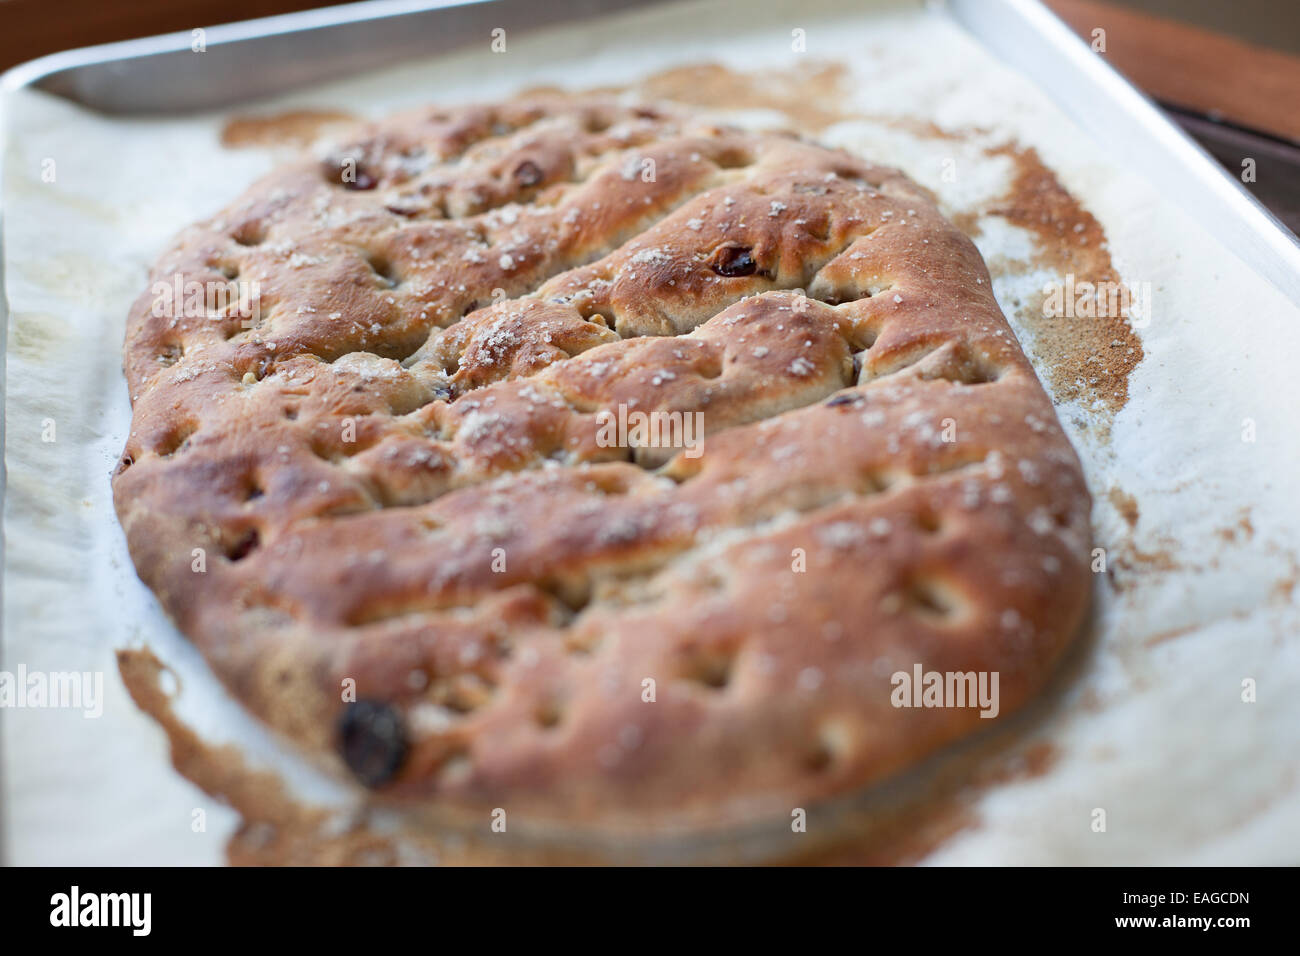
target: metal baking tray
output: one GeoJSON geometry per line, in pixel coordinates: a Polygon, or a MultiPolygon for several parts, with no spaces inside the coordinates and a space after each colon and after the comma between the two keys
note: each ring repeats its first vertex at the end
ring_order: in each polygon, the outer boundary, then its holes
{"type": "MultiPolygon", "coordinates": [[[[194,35],[185,32],[79,49],[43,57],[12,69],[0,77],[0,90],[36,87],[102,113],[127,115],[170,114],[220,107],[486,41],[494,28],[506,23],[511,31],[527,31],[670,0],[375,0],[207,28],[203,56],[193,53],[194,35]]],[[[1031,79],[1081,127],[1106,147],[1114,161],[1137,173],[1190,214],[1254,270],[1300,305],[1300,241],[1199,145],[1036,0],[931,0],[932,7],[947,15],[996,56],[1031,79]]]]}

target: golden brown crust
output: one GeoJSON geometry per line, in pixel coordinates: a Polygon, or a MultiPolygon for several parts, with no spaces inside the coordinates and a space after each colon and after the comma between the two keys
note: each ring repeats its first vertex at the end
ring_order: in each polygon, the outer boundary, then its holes
{"type": "Polygon", "coordinates": [[[493,107],[426,111],[381,122],[325,159],[276,171],[213,221],[189,229],[153,273],[152,283],[257,281],[261,316],[156,314],[153,288],[135,303],[125,353],[135,419],[113,491],[137,569],[226,684],[266,721],[316,753],[338,753],[388,800],[449,813],[508,808],[521,819],[627,832],[788,819],[791,809],[862,789],[982,724],[975,709],[895,709],[889,675],[898,670],[998,671],[1003,715],[1033,695],[1076,629],[1088,602],[1089,499],[1076,456],[996,303],[979,253],[904,175],[791,137],[715,128],[669,108],[540,97],[493,107]],[[703,414],[704,453],[603,444],[601,413],[619,409],[703,414]],[[360,703],[340,699],[350,678],[360,703]]]}

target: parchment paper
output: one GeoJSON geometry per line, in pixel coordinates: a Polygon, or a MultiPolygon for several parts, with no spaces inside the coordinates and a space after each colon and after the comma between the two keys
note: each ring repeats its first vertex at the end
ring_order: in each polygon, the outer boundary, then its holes
{"type": "MultiPolygon", "coordinates": [[[[900,167],[938,193],[947,212],[970,212],[1005,189],[1013,165],[981,148],[1010,138],[1032,147],[1104,226],[1112,259],[1127,284],[1152,288],[1150,323],[1139,332],[1145,358],[1128,380],[1128,402],[1115,413],[1083,390],[1059,409],[1082,457],[1095,498],[1094,529],[1112,572],[1098,575],[1093,621],[1027,739],[1050,744],[1050,765],[970,795],[972,821],[927,856],[933,863],[1300,863],[1300,636],[1297,475],[1300,471],[1299,310],[1147,183],[1117,165],[1022,77],[1003,68],[941,14],[912,5],[749,2],[739,18],[734,5],[710,1],[641,12],[530,38],[508,34],[506,54],[481,49],[287,96],[256,110],[341,109],[368,117],[430,101],[486,100],[545,83],[577,88],[626,83],[674,64],[718,61],[740,69],[797,70],[836,59],[852,70],[850,109],[874,119],[837,123],[820,137],[900,167]],[[961,142],[923,134],[890,117],[987,131],[961,142]],[[806,31],[806,53],[790,49],[795,29],[806,31]],[[1255,681],[1255,701],[1242,701],[1245,680],[1255,681]],[[1097,808],[1107,811],[1105,832],[1093,828],[1097,808]]],[[[219,209],[286,151],[222,148],[218,135],[229,112],[169,120],[106,120],[44,95],[24,92],[5,101],[4,270],[8,306],[3,668],[103,674],[102,717],[67,709],[0,709],[6,849],[9,863],[217,863],[237,817],[172,770],[161,731],[126,697],[112,649],[148,643],[179,677],[178,711],[209,740],[236,742],[254,765],[275,767],[298,793],[339,801],[346,793],[272,738],[227,697],[135,576],[111,508],[109,474],[129,427],[129,404],[119,365],[124,315],[171,234],[219,209]]],[[[1031,268],[1036,237],[996,217],[983,217],[976,240],[995,274],[995,291],[1031,353],[1044,271],[1031,268]]],[[[732,117],[754,125],[789,120],[759,110],[732,117]]]]}

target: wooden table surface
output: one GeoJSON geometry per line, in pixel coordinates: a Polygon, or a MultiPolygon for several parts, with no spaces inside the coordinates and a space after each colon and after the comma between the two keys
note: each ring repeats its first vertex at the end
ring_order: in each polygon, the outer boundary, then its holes
{"type": "MultiPolygon", "coordinates": [[[[1236,177],[1249,167],[1253,176],[1242,183],[1295,233],[1300,235],[1300,54],[1300,2],[1280,0],[1268,4],[1239,0],[1197,9],[1203,21],[1250,32],[1251,37],[1267,36],[1278,45],[1274,48],[1200,25],[1155,15],[1134,7],[1165,7],[1159,0],[1121,4],[1099,0],[1045,0],[1048,6],[1090,44],[1104,30],[1105,51],[1097,53],[1153,98],[1236,177]]],[[[1177,9],[1190,14],[1198,5],[1187,2],[1177,9]]]]}

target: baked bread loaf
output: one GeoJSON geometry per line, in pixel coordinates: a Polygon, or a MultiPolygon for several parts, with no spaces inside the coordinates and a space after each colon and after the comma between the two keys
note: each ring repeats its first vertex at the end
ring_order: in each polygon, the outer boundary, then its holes
{"type": "Polygon", "coordinates": [[[904,174],[791,136],[720,128],[676,107],[627,105],[610,98],[534,96],[494,106],[424,110],[369,126],[355,141],[273,172],[215,218],[185,231],[160,261],[128,320],[124,359],[135,419],[113,482],[116,506],[138,572],[230,690],[264,721],[394,805],[485,826],[497,807],[523,825],[642,836],[790,820],[792,810],[858,792],[989,723],[975,706],[895,707],[895,672],[997,672],[1002,717],[1040,689],[1080,623],[1089,597],[1090,500],[1075,453],[995,300],[979,252],[904,174]],[[208,294],[201,308],[159,308],[163,287],[214,289],[256,283],[255,310],[208,294]],[[636,413],[682,430],[676,443],[635,428],[636,413]]]}

